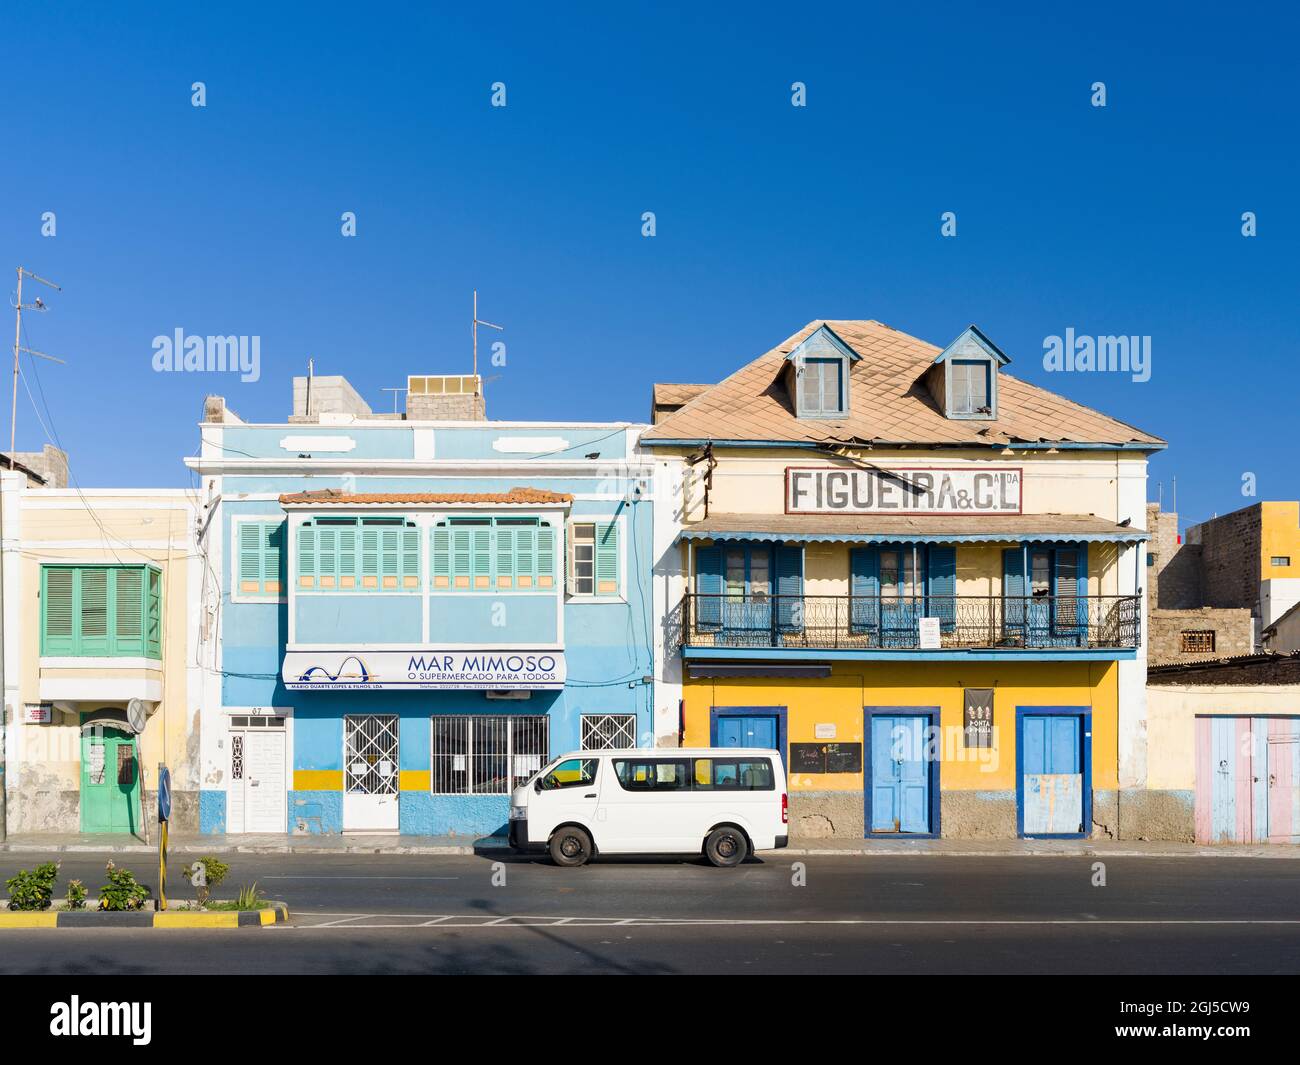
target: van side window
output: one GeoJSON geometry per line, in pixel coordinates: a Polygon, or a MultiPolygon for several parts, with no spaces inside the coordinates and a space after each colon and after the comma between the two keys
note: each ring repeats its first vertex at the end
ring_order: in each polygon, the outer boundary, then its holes
{"type": "Polygon", "coordinates": [[[774,784],[771,763],[766,760],[749,760],[695,759],[693,781],[695,790],[773,790],[774,784]]]}
{"type": "Polygon", "coordinates": [[[645,759],[628,760],[616,759],[615,764],[616,774],[622,789],[632,791],[654,791],[658,792],[688,790],[691,786],[686,761],[680,760],[645,759]]]}
{"type": "Polygon", "coordinates": [[[595,782],[597,763],[597,759],[569,759],[562,762],[538,781],[538,790],[553,790],[581,786],[590,786],[595,782]]]}

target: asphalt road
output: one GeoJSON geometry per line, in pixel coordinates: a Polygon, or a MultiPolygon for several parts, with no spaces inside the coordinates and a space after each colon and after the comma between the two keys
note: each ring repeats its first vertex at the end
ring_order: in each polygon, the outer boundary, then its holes
{"type": "MultiPolygon", "coordinates": [[[[889,856],[770,859],[727,871],[679,861],[608,861],[569,871],[535,860],[387,855],[232,855],[230,876],[217,895],[254,880],[272,897],[288,901],[294,918],[289,926],[221,932],[36,930],[0,932],[0,973],[466,973],[662,973],[691,972],[870,973],[1295,973],[1300,971],[1300,861],[1279,859],[1131,858],[1105,861],[1105,886],[1093,886],[1095,858],[889,856]]],[[[64,855],[59,881],[79,877],[94,891],[102,880],[104,858],[64,855]]],[[[48,856],[0,854],[0,879],[48,856]]],[[[152,884],[154,868],[130,856],[119,861],[152,884]]],[[[172,897],[189,897],[189,886],[173,882],[172,897]]]]}

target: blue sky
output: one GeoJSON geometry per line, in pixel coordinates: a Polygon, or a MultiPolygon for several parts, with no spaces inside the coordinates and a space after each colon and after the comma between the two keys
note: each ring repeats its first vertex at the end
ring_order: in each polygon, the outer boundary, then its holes
{"type": "MultiPolygon", "coordinates": [[[[1153,461],[1151,494],[1177,476],[1179,511],[1190,521],[1243,506],[1242,473],[1256,474],[1259,499],[1297,496],[1284,429],[1294,423],[1298,233],[1294,16],[1241,3],[1217,14],[1184,5],[1088,4],[1073,12],[1003,6],[663,5],[462,5],[450,12],[423,5],[31,5],[3,17],[0,47],[8,93],[5,166],[0,167],[0,261],[9,294],[18,263],[62,283],[48,314],[27,316],[29,346],[68,356],[69,366],[36,366],[50,417],[81,485],[185,485],[204,394],[217,391],[246,420],[283,420],[293,373],[344,373],[377,410],[409,373],[468,372],[470,291],[479,288],[482,317],[506,324],[507,364],[487,387],[490,417],[644,420],[653,381],[716,381],[814,318],[874,318],[941,345],[974,321],[1012,356],[1011,372],[1166,437],[1171,448],[1153,461]],[[261,379],[152,372],[152,338],[175,331],[261,336],[261,379]],[[1075,333],[1151,335],[1154,372],[1146,384],[1118,374],[1047,374],[1043,338],[1075,333]],[[340,236],[342,212],[356,211],[358,236],[340,236]],[[957,237],[940,236],[942,212],[957,213],[957,237]],[[1258,237],[1241,236],[1242,212],[1257,213],[1258,237]],[[807,84],[807,107],[791,107],[792,82],[807,84]],[[506,83],[507,107],[489,106],[494,81],[506,83]],[[192,82],[206,83],[207,107],[191,107],[192,82]],[[642,212],[656,212],[657,236],[641,236],[642,212]],[[57,237],[40,235],[44,211],[56,212],[57,237]],[[1107,107],[1090,105],[1093,82],[1106,83],[1107,107]]],[[[45,435],[21,387],[18,448],[38,448],[45,435]]]]}

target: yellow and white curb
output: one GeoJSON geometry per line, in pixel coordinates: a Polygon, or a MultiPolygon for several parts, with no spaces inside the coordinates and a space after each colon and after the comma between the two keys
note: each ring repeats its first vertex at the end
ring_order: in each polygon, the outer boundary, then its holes
{"type": "Polygon", "coordinates": [[[261,927],[287,922],[289,916],[287,904],[274,903],[264,909],[253,911],[102,911],[98,910],[26,911],[0,911],[0,929],[63,928],[140,928],[215,929],[261,927]]]}

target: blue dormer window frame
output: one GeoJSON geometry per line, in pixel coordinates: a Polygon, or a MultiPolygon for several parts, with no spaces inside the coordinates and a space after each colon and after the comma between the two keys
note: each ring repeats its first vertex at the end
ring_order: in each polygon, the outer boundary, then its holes
{"type": "Polygon", "coordinates": [[[944,416],[956,420],[995,420],[998,413],[998,370],[1010,362],[1009,357],[972,324],[935,358],[934,365],[941,366],[944,374],[944,416]]]}
{"type": "Polygon", "coordinates": [[[849,413],[849,375],[852,363],[861,357],[824,323],[785,356],[794,371],[792,397],[798,418],[836,420],[846,418],[849,413]]]}

